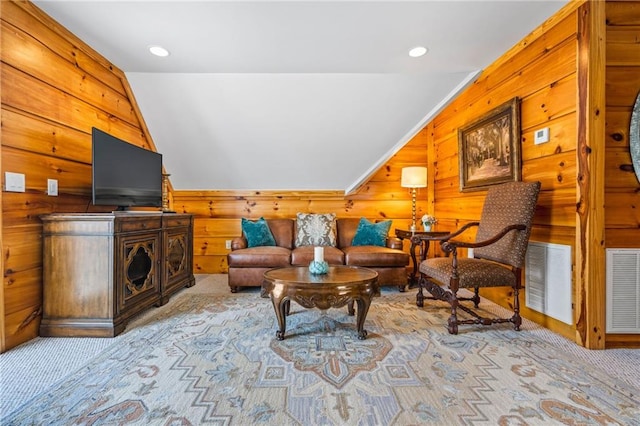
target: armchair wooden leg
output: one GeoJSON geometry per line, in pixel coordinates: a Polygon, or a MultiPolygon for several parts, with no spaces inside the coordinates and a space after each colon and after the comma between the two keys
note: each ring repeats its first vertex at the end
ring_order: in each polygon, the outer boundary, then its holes
{"type": "Polygon", "coordinates": [[[455,292],[452,292],[450,296],[449,302],[451,306],[451,314],[448,320],[448,330],[450,334],[458,335],[458,328],[457,309],[459,301],[455,292]]]}
{"type": "Polygon", "coordinates": [[[475,287],[474,290],[474,295],[472,299],[471,299],[473,302],[476,309],[479,307],[480,298],[479,295],[479,287],[475,287]]]}
{"type": "Polygon", "coordinates": [[[449,290],[448,297],[442,299],[449,302],[451,306],[451,315],[448,320],[448,330],[450,334],[458,335],[458,325],[457,310],[459,303],[457,293],[459,289],[459,278],[457,270],[457,263],[456,258],[454,253],[453,269],[453,273],[449,285],[449,290]]]}
{"type": "Polygon", "coordinates": [[[512,321],[514,325],[514,330],[519,331],[522,323],[522,319],[519,313],[520,309],[519,298],[520,283],[518,281],[514,287],[514,314],[512,318],[512,321]]]}
{"type": "Polygon", "coordinates": [[[425,281],[424,275],[421,274],[419,279],[418,282],[418,291],[416,295],[416,304],[419,308],[424,306],[424,296],[423,289],[424,279],[425,281]]]}

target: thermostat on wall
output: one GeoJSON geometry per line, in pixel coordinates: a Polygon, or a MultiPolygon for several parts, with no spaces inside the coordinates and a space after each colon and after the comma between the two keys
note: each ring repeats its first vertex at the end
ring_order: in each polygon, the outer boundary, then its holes
{"type": "Polygon", "coordinates": [[[549,141],[549,127],[541,129],[535,131],[534,135],[534,144],[540,144],[545,143],[549,141]]]}

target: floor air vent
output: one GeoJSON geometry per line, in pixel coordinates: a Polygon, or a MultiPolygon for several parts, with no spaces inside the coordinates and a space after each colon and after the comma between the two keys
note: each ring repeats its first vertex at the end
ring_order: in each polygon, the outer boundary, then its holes
{"type": "Polygon", "coordinates": [[[640,333],[640,249],[606,249],[606,261],[607,265],[606,272],[606,332],[611,333],[640,333]]]}
{"type": "Polygon", "coordinates": [[[530,242],[527,251],[525,269],[525,304],[528,308],[537,311],[570,325],[573,324],[572,299],[571,250],[571,246],[547,243],[530,242]]]}

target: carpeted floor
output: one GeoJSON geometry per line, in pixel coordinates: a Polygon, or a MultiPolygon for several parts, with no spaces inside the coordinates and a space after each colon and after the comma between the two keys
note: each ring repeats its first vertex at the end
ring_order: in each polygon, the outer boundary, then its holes
{"type": "MultiPolygon", "coordinates": [[[[306,310],[293,303],[285,341],[275,341],[276,322],[270,300],[260,298],[257,289],[231,294],[226,285],[226,275],[198,275],[197,285],[174,296],[167,305],[147,312],[130,323],[126,331],[115,339],[38,338],[0,356],[1,425],[136,424],[304,425],[519,424],[609,424],[640,425],[640,350],[588,351],[525,320],[522,332],[514,332],[509,326],[463,327],[459,336],[450,336],[444,327],[449,310],[442,303],[422,309],[415,307],[415,292],[399,293],[391,287],[373,301],[365,326],[369,333],[368,340],[357,341],[353,318],[344,309],[306,310]]],[[[501,309],[485,301],[481,305],[493,311],[501,309]]]]}

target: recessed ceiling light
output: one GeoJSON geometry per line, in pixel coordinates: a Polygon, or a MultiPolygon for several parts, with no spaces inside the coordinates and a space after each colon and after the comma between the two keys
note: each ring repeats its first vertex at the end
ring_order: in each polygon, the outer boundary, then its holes
{"type": "Polygon", "coordinates": [[[415,57],[413,58],[422,56],[427,53],[427,49],[425,47],[421,46],[417,46],[409,50],[409,56],[413,57],[415,57]]]}
{"type": "Polygon", "coordinates": [[[168,50],[160,46],[149,46],[149,51],[154,55],[161,57],[166,57],[170,54],[168,50]]]}

